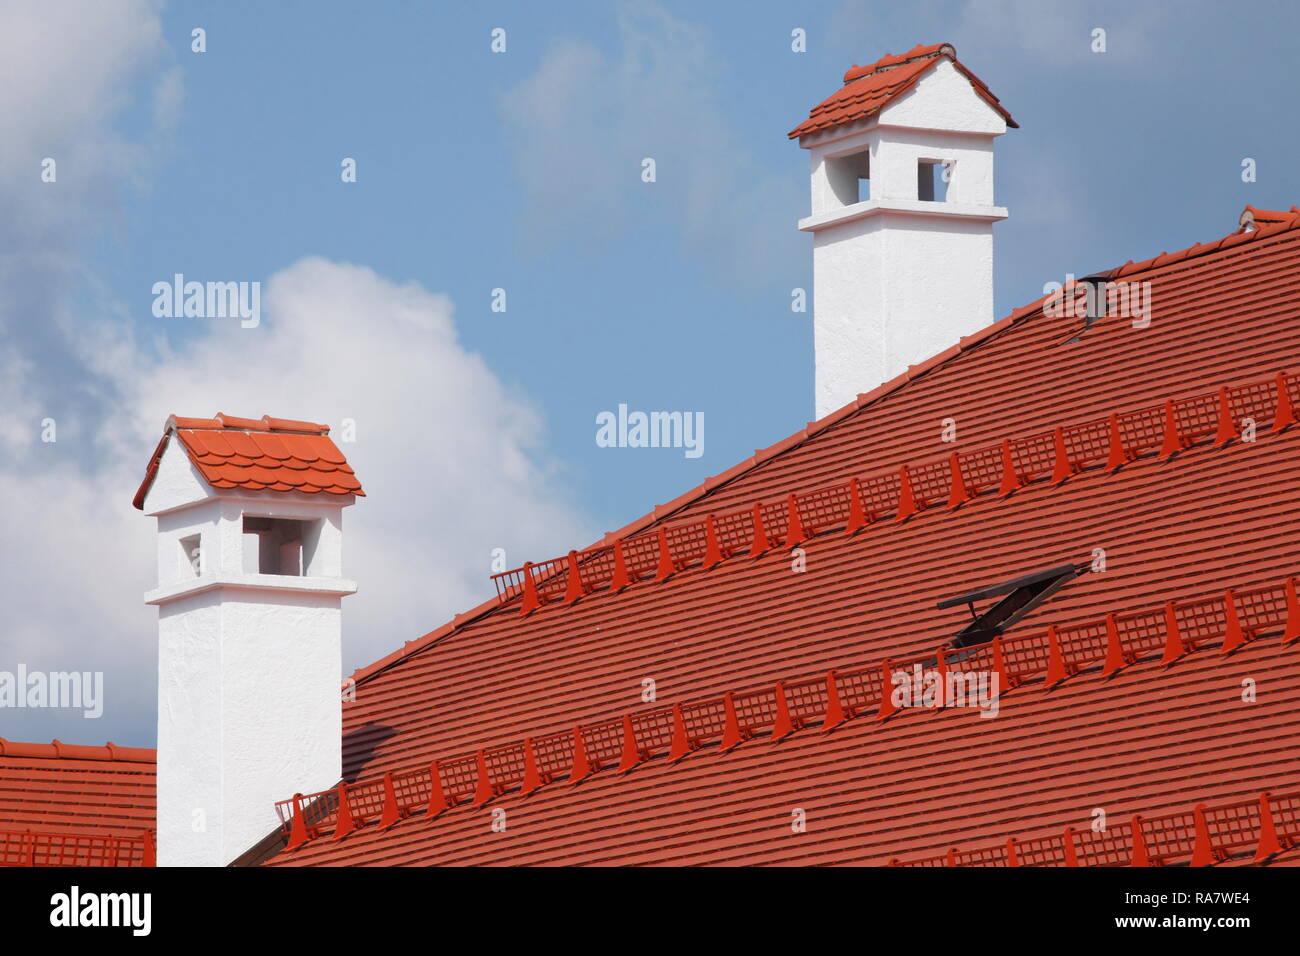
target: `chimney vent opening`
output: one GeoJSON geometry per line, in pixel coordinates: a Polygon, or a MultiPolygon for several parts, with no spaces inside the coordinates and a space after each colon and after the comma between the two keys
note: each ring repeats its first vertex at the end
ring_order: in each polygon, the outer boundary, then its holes
{"type": "Polygon", "coordinates": [[[182,577],[189,576],[201,576],[203,569],[201,543],[201,534],[196,533],[179,539],[180,552],[179,559],[179,567],[182,577]]]}
{"type": "Polygon", "coordinates": [[[302,576],[308,573],[311,565],[313,545],[318,538],[317,529],[318,521],[249,516],[243,518],[244,554],[243,564],[245,572],[277,575],[302,576]]]}
{"type": "Polygon", "coordinates": [[[826,174],[832,192],[841,206],[846,206],[870,200],[870,149],[863,150],[838,157],[831,157],[826,160],[826,174]]]}
{"type": "Polygon", "coordinates": [[[949,182],[953,165],[952,161],[924,159],[918,161],[918,197],[919,201],[938,202],[946,202],[949,182]]]}

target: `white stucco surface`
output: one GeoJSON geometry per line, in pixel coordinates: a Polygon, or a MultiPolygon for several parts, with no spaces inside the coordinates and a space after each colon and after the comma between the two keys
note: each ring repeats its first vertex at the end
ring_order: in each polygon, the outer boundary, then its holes
{"type": "Polygon", "coordinates": [[[337,783],[341,774],[341,654],[340,597],[270,591],[233,593],[221,588],[169,602],[159,609],[158,865],[221,866],[233,860],[277,826],[274,803],[295,793],[323,790],[337,783]]]}

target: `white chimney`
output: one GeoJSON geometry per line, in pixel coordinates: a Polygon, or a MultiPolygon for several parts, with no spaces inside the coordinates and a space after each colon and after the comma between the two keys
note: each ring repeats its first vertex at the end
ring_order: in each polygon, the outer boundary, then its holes
{"type": "Polygon", "coordinates": [[[814,324],[817,418],[829,413],[993,322],[993,223],[1008,216],[1005,209],[994,205],[993,140],[1015,124],[986,87],[957,62],[952,46],[940,43],[849,70],[843,87],[811,112],[809,120],[791,132],[811,154],[812,213],[798,224],[814,238],[814,324]]]}
{"type": "Polygon", "coordinates": [[[276,828],[275,801],[335,786],[341,778],[341,599],[357,586],[341,576],[342,510],[363,492],[323,426],[271,419],[247,420],[218,415],[215,419],[170,419],[135,504],[157,519],[159,586],[144,597],[159,608],[157,787],[157,861],[159,866],[224,866],[276,828]]]}

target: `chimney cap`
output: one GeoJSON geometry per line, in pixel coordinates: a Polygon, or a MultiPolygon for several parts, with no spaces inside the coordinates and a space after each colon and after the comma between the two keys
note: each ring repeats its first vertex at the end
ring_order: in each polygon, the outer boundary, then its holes
{"type": "Polygon", "coordinates": [[[213,418],[194,418],[170,415],[165,423],[164,433],[146,469],[146,474],[132,502],[136,508],[143,511],[145,499],[156,477],[162,457],[172,436],[176,436],[198,473],[212,488],[356,496],[365,494],[345,456],[329,437],[329,425],[265,416],[254,420],[218,413],[213,418]]]}
{"type": "Polygon", "coordinates": [[[946,59],[971,83],[976,93],[1001,115],[1009,127],[1018,128],[1018,124],[984,83],[956,59],[955,49],[949,42],[929,45],[919,45],[902,54],[888,55],[870,64],[850,68],[844,75],[844,84],[834,93],[811,110],[808,119],[789,132],[788,137],[793,139],[841,126],[870,117],[913,88],[923,75],[941,60],[946,59]]]}
{"type": "Polygon", "coordinates": [[[845,72],[843,80],[847,84],[871,75],[902,65],[924,59],[933,59],[944,54],[955,61],[955,48],[947,42],[929,45],[917,45],[906,53],[894,55],[887,55],[868,65],[855,65],[845,72]]]}

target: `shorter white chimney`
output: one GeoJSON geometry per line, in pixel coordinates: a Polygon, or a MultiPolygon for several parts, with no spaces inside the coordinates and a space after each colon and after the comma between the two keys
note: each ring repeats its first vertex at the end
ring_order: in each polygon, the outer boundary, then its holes
{"type": "Polygon", "coordinates": [[[1008,216],[1005,209],[994,205],[993,140],[1014,123],[983,84],[958,63],[951,45],[918,48],[845,73],[845,85],[811,112],[809,120],[791,133],[811,155],[812,214],[798,224],[814,238],[814,332],[817,418],[822,417],[993,322],[993,223],[1008,216]]]}
{"type": "Polygon", "coordinates": [[[160,866],[225,866],[276,828],[275,801],[335,786],[341,778],[341,599],[357,586],[341,576],[342,512],[361,488],[320,426],[267,419],[256,422],[219,416],[215,419],[171,419],[136,504],[157,519],[158,585],[145,599],[159,608],[157,792],[157,861],[160,866]],[[320,486],[337,478],[331,493],[320,486]],[[263,426],[245,431],[238,423],[263,426]]]}

